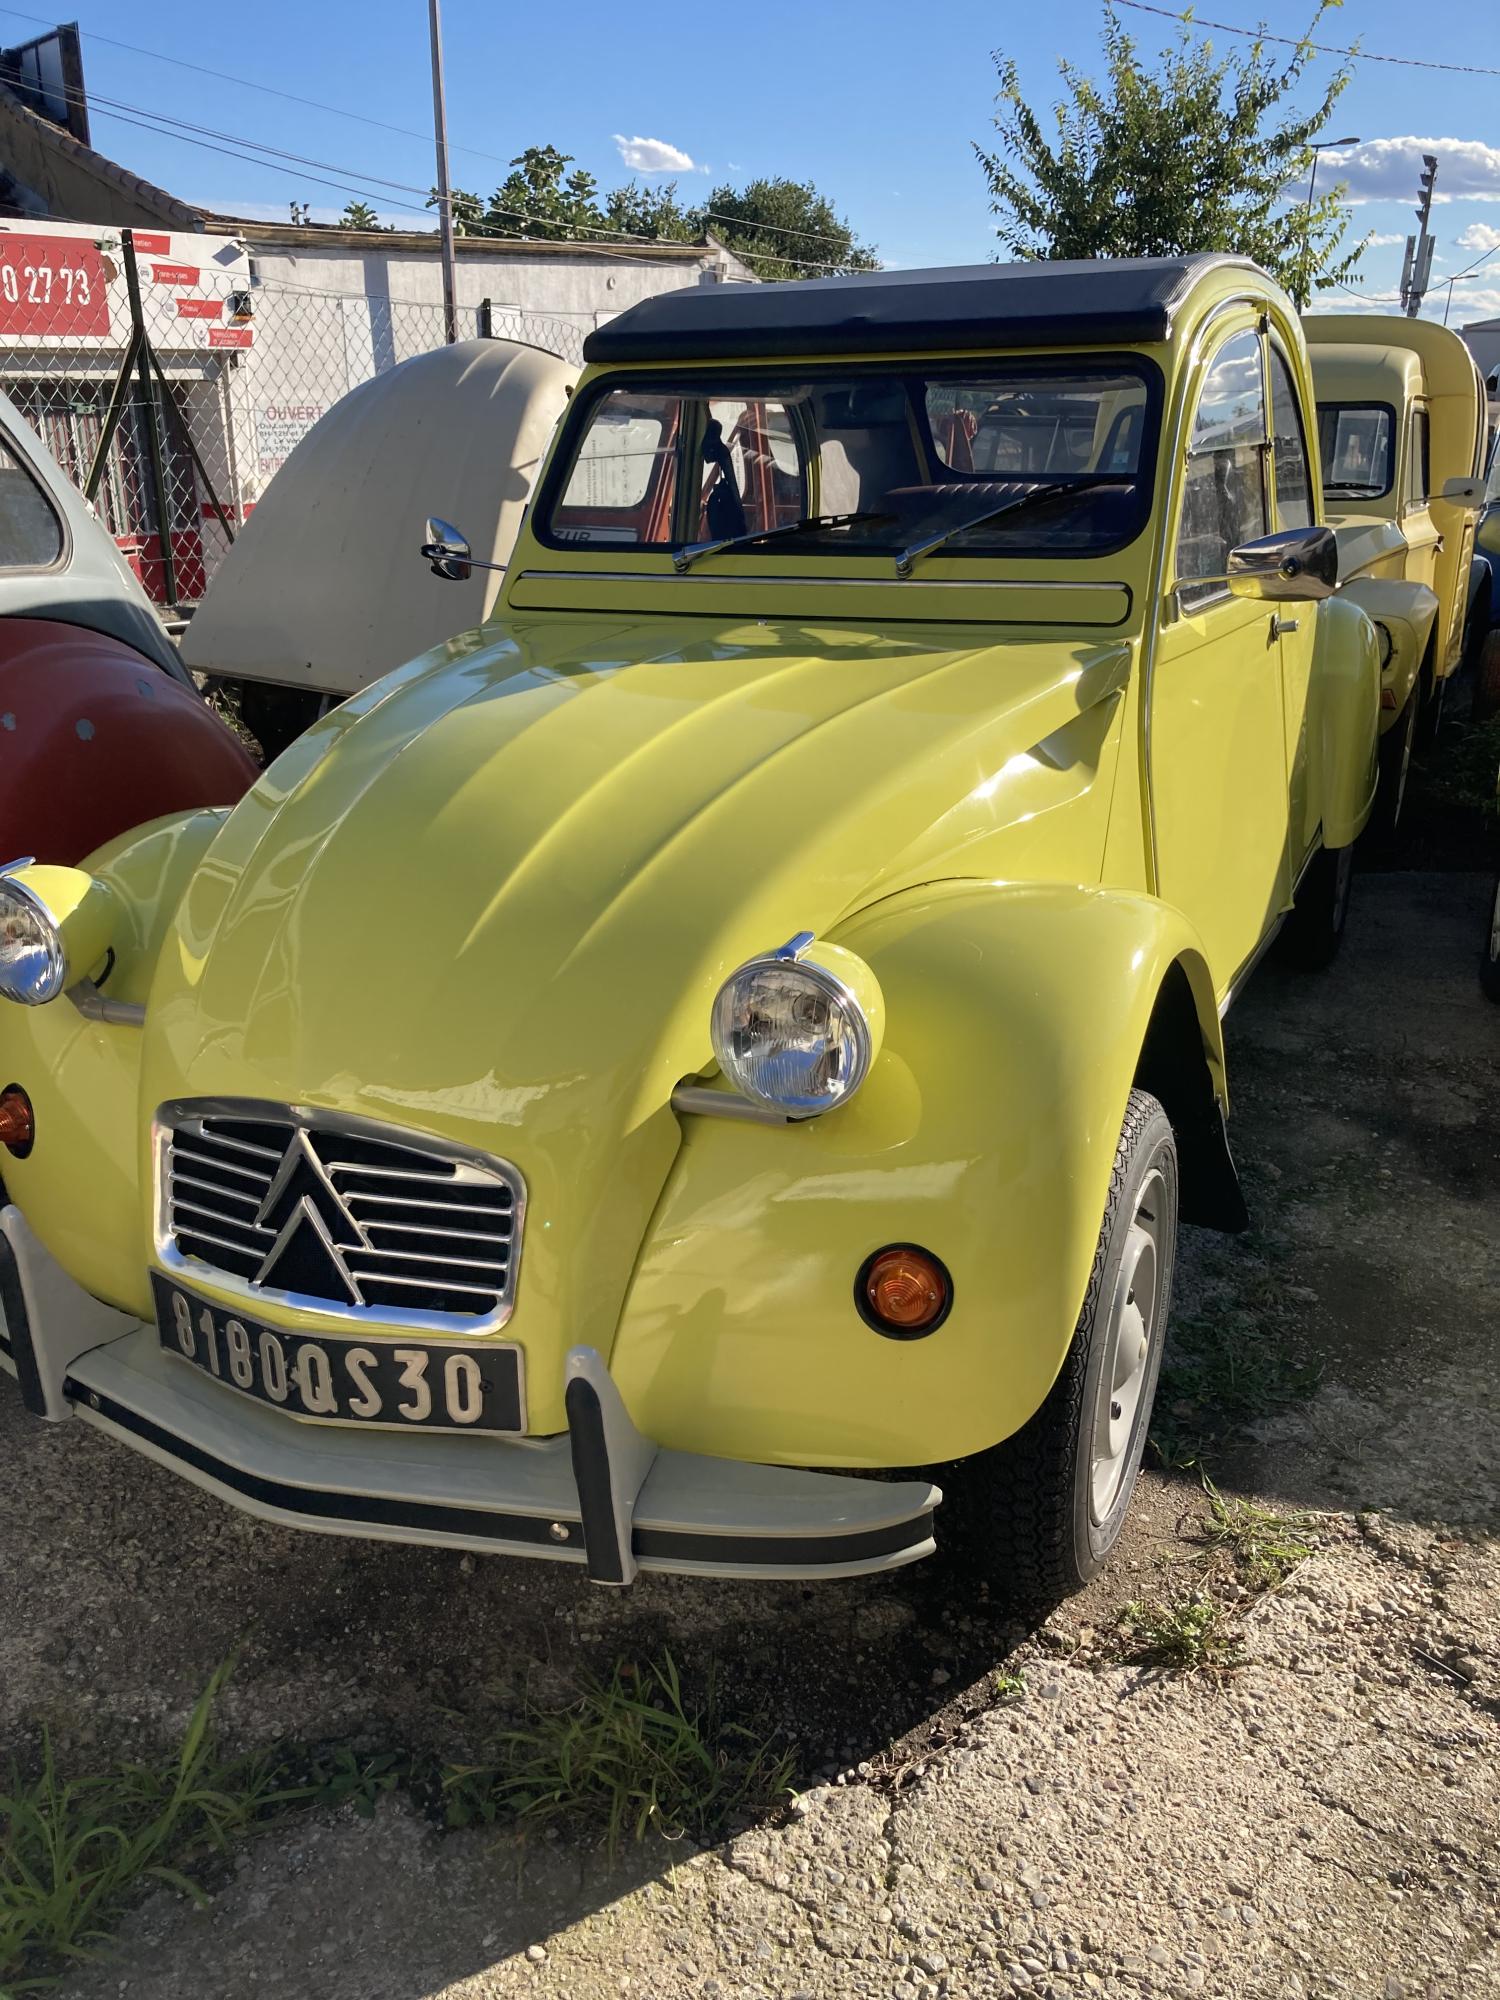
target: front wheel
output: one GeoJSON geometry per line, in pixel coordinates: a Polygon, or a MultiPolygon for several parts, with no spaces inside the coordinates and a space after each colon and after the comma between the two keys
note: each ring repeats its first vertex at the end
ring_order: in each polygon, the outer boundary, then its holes
{"type": "Polygon", "coordinates": [[[1305,871],[1296,891],[1294,906],[1285,921],[1277,945],[1284,962],[1303,970],[1317,970],[1331,963],[1342,944],[1352,889],[1354,850],[1350,845],[1337,849],[1321,849],[1305,871]]]}
{"type": "Polygon", "coordinates": [[[971,1461],[957,1473],[959,1510],[970,1515],[983,1566],[1012,1599],[1032,1609],[1050,1605],[1077,1590],[1100,1568],[1120,1536],[1139,1472],[1159,1370],[1170,1302],[1179,1204],[1178,1163],[1172,1127],[1157,1099],[1133,1089],[1114,1161],[1109,1194],[1081,1315],[1060,1374],[1042,1407],[1016,1435],[971,1461]]]}
{"type": "Polygon", "coordinates": [[[1492,1000],[1500,1002],[1500,877],[1497,878],[1489,912],[1488,928],[1484,946],[1481,952],[1479,971],[1482,990],[1492,1000]]]}

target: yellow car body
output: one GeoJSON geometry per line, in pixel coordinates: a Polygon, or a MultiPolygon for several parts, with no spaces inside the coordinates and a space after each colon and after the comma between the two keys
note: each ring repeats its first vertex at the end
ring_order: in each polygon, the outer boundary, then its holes
{"type": "Polygon", "coordinates": [[[1313,314],[1305,319],[1318,405],[1326,514],[1338,535],[1344,593],[1378,623],[1383,651],[1381,732],[1413,728],[1418,706],[1432,699],[1460,665],[1464,647],[1469,575],[1482,501],[1476,493],[1463,501],[1443,497],[1445,483],[1479,479],[1487,434],[1484,387],[1472,355],[1457,334],[1432,322],[1385,315],[1313,314]]]}
{"type": "MultiPolygon", "coordinates": [[[[1050,1394],[1080,1321],[1130,1093],[1148,1088],[1176,1126],[1185,1217],[1235,1227],[1243,1216],[1222,1129],[1228,1101],[1220,1016],[1322,860],[1347,854],[1373,799],[1378,670],[1371,624],[1342,600],[1253,601],[1207,583],[1175,592],[1185,471],[1206,372],[1233,340],[1299,402],[1310,494],[1319,491],[1311,371],[1293,307],[1253,266],[1214,257],[1145,269],[1158,293],[1159,338],[1068,340],[1072,266],[1030,275],[1059,299],[1041,348],[1072,363],[1125,351],[1160,391],[1143,531],[1112,553],[1046,562],[938,550],[902,579],[887,555],[722,553],[679,567],[670,551],[549,543],[538,524],[592,397],[663,362],[603,360],[585,372],[518,541],[496,616],[363,690],[292,744],[237,807],[148,825],[88,861],[118,911],[108,972],[46,1006],[0,1006],[0,1079],[25,1091],[36,1129],[25,1158],[4,1155],[14,1366],[21,1305],[31,1305],[28,1402],[48,1417],[78,1413],[255,1511],[316,1527],[583,1558],[609,1582],[645,1567],[811,1575],[880,1567],[931,1547],[932,1487],[779,1471],[927,1467],[982,1453],[1025,1428],[1050,1394]],[[296,1421],[161,1350],[152,1280],[285,1337],[347,1335],[348,1315],[227,1278],[209,1245],[184,1256],[164,1204],[163,1151],[195,1105],[250,1119],[268,1106],[513,1167],[518,1207],[508,1310],[489,1337],[522,1357],[525,1440],[511,1444],[296,1421]],[[755,1114],[715,1066],[709,1013],[733,968],[800,932],[847,947],[880,982],[885,1036],[866,1081],[846,1105],[799,1121],[755,1114]],[[855,1307],[856,1274],[886,1244],[926,1245],[951,1277],[951,1309],[928,1338],[882,1338],[855,1307]],[[614,1508],[620,1545],[596,1562],[595,1531],[551,1456],[587,1420],[612,1442],[594,1519],[614,1508]],[[520,1480],[504,1532],[475,1527],[478,1486],[520,1480]]],[[[1270,533],[1290,477],[1269,434],[1244,449],[1263,474],[1270,533]]],[[[357,1329],[369,1349],[443,1346],[374,1312],[357,1329]]],[[[792,312],[811,287],[744,288],[746,312],[792,312]]],[[[669,363],[679,381],[724,367],[708,340],[669,363]]],[[[775,350],[782,376],[826,365],[814,328],[806,350],[775,350]]],[[[997,332],[942,351],[978,363],[1006,346],[997,332]]],[[[923,356],[919,327],[895,351],[923,356]]]]}

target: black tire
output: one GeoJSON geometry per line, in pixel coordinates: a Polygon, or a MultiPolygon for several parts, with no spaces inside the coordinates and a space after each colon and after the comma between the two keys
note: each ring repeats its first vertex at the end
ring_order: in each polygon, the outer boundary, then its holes
{"type": "Polygon", "coordinates": [[[1471,707],[1471,720],[1476,723],[1488,720],[1500,711],[1500,626],[1495,626],[1486,635],[1477,652],[1471,707]]]}
{"type": "Polygon", "coordinates": [[[1500,877],[1497,878],[1489,909],[1488,928],[1480,954],[1479,973],[1482,990],[1493,1001],[1500,1002],[1500,877]]]}
{"type": "Polygon", "coordinates": [[[1178,1210],[1178,1164],[1172,1128],[1160,1103],[1144,1091],[1132,1090],[1117,1149],[1106,1207],[1080,1319],[1060,1374],[1042,1407],[1016,1435],[948,1473],[974,1560],[1012,1603],[1032,1611],[1045,1609],[1081,1588],[1105,1562],[1120,1535],[1139,1472],[1158,1377],[1171,1293],[1178,1210]],[[1154,1217],[1153,1306],[1137,1399],[1119,1451],[1107,1461],[1120,1481],[1102,1518],[1096,1518],[1094,1424],[1104,1420],[1100,1403],[1102,1371],[1115,1346],[1110,1337],[1128,1249],[1132,1252],[1131,1271],[1140,1272],[1132,1231],[1142,1211],[1143,1192],[1162,1213],[1154,1217]]]}
{"type": "Polygon", "coordinates": [[[1377,840],[1388,841],[1394,837],[1402,814],[1412,752],[1416,739],[1419,716],[1419,692],[1415,685],[1400,716],[1379,741],[1379,773],[1376,800],[1370,823],[1371,832],[1377,840]]]}
{"type": "Polygon", "coordinates": [[[1352,886],[1354,853],[1352,845],[1337,849],[1322,849],[1305,871],[1297,890],[1294,906],[1286,919],[1277,942],[1278,954],[1286,964],[1302,970],[1319,970],[1331,964],[1343,941],[1352,886]]]}

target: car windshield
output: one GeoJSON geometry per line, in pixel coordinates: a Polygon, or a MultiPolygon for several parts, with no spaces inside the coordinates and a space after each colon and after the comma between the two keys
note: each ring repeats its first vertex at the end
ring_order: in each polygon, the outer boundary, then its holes
{"type": "Polygon", "coordinates": [[[1324,495],[1335,498],[1374,498],[1389,493],[1394,482],[1395,413],[1386,405],[1342,403],[1318,403],[1318,419],[1324,495]]]}
{"type": "Polygon", "coordinates": [[[579,407],[538,510],[538,537],[550,547],[667,550],[696,560],[725,546],[780,562],[789,555],[895,555],[940,542],[943,555],[1075,555],[1111,552],[1137,537],[1149,518],[1160,381],[1155,369],[1134,360],[1092,357],[1067,362],[987,362],[920,370],[852,368],[782,372],[633,376],[605,383],[579,407]]]}

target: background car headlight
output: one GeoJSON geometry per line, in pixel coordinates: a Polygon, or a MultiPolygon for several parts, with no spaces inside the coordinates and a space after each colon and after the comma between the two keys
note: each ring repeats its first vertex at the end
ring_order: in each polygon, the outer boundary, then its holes
{"type": "Polygon", "coordinates": [[[98,969],[108,956],[116,909],[109,888],[80,869],[20,862],[0,870],[0,997],[26,1006],[48,1003],[80,978],[98,969]]]}
{"type": "Polygon", "coordinates": [[[874,973],[855,954],[802,933],[777,951],[749,960],[731,975],[716,997],[710,1021],[714,1051],[726,1079],[745,1097],[794,1117],[814,1116],[847,1100],[868,1075],[883,1034],[884,1003],[874,973]]]}
{"type": "Polygon", "coordinates": [[[1388,626],[1380,620],[1373,621],[1379,649],[1379,661],[1382,671],[1388,665],[1392,657],[1394,649],[1393,637],[1388,626]]]}

